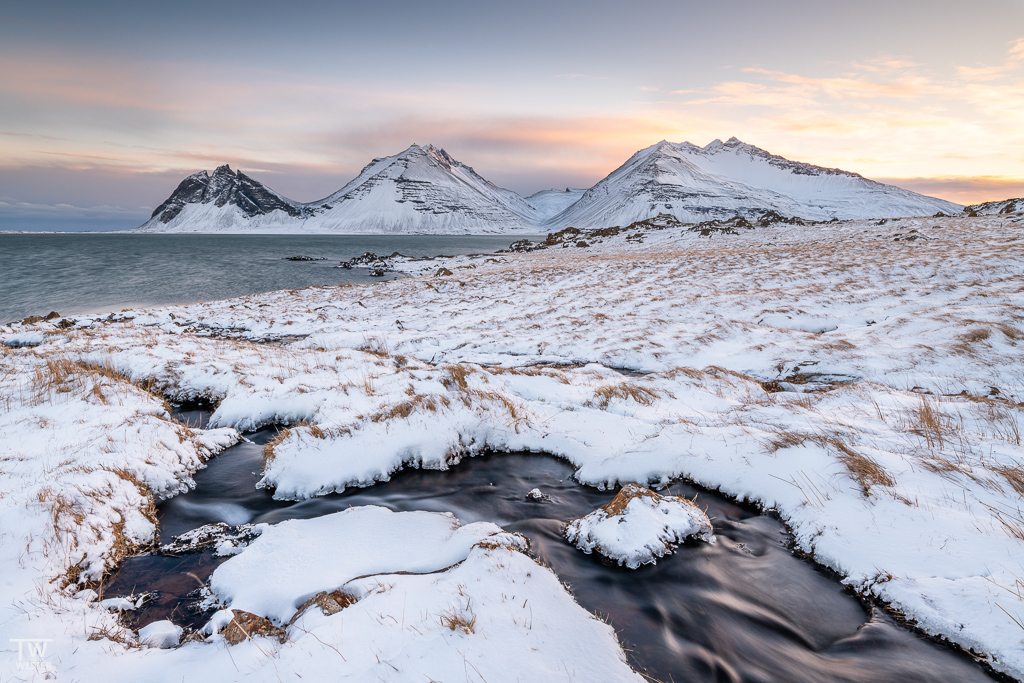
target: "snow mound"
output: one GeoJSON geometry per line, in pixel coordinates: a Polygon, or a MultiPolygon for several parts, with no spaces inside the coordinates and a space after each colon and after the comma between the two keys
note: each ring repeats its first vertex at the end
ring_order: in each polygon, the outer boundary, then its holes
{"type": "Polygon", "coordinates": [[[663,496],[636,484],[627,484],[609,504],[567,525],[565,535],[569,541],[588,554],[594,551],[631,569],[637,569],[641,564],[655,563],[656,559],[672,552],[674,546],[690,536],[711,543],[715,543],[712,525],[707,515],[688,499],[672,496],[663,496]]]}
{"type": "MultiPolygon", "coordinates": [[[[450,513],[393,511],[377,506],[362,506],[317,518],[259,526],[262,535],[214,571],[209,586],[223,606],[202,631],[211,641],[234,644],[232,657],[240,663],[258,661],[257,680],[277,680],[278,671],[293,671],[301,678],[321,679],[329,661],[332,677],[348,680],[463,680],[467,662],[482,680],[508,680],[507,672],[514,671],[520,680],[557,680],[563,668],[575,673],[578,680],[643,681],[628,665],[611,628],[575,603],[553,572],[526,556],[527,539],[485,521],[463,525],[450,513]],[[276,636],[280,646],[270,638],[249,639],[251,635],[276,636]]],[[[211,680],[233,679],[234,666],[218,647],[188,652],[183,647],[176,652],[212,668],[211,680]]]]}
{"type": "Polygon", "coordinates": [[[168,620],[164,620],[151,623],[139,630],[139,636],[140,642],[151,647],[166,649],[175,647],[179,644],[183,629],[168,620]]]}
{"type": "Polygon", "coordinates": [[[41,331],[25,331],[3,337],[2,344],[10,348],[18,348],[38,346],[44,343],[45,339],[45,333],[41,331]]]}

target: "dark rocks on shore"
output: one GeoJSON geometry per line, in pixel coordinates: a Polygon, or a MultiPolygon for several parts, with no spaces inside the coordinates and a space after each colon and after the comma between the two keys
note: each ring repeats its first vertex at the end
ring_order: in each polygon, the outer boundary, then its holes
{"type": "Polygon", "coordinates": [[[312,261],[323,261],[327,260],[326,257],[313,257],[302,255],[293,255],[295,256],[285,257],[284,260],[291,261],[299,261],[303,262],[312,261]]]}
{"type": "MultiPolygon", "coordinates": [[[[362,255],[340,263],[337,267],[348,269],[356,267],[368,267],[369,275],[373,277],[382,277],[392,269],[390,264],[381,257],[372,252],[366,252],[362,255]]],[[[390,258],[399,257],[404,258],[400,253],[394,252],[390,258]]]]}
{"type": "Polygon", "coordinates": [[[29,316],[23,319],[21,322],[26,325],[41,322],[53,320],[62,316],[56,311],[52,311],[44,316],[29,316]]]}

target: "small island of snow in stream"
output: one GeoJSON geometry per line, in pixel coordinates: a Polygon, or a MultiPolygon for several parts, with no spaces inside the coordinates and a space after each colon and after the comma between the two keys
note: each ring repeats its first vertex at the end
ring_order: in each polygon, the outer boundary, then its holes
{"type": "Polygon", "coordinates": [[[565,530],[566,539],[585,553],[596,552],[633,570],[643,564],[654,563],[656,559],[672,552],[676,545],[691,537],[711,543],[715,542],[711,521],[695,503],[687,499],[673,496],[662,496],[644,487],[634,484],[627,484],[608,505],[568,524],[565,530]]]}

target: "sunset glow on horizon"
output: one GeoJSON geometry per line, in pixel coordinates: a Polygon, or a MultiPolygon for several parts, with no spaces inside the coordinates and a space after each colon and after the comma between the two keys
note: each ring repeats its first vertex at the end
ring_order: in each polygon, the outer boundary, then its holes
{"type": "Polygon", "coordinates": [[[76,5],[4,11],[0,27],[0,226],[112,221],[124,228],[144,217],[189,173],[229,163],[299,202],[320,199],[341,187],[373,158],[397,153],[412,143],[436,144],[495,183],[525,195],[552,187],[590,187],[640,149],[664,139],[702,144],[733,136],[786,158],[842,169],[962,204],[1024,196],[1024,3],[995,1],[969,15],[956,5],[909,3],[897,10],[878,2],[814,13],[815,5],[793,1],[768,8],[743,1],[713,7],[649,1],[629,17],[610,3],[482,9],[468,3],[448,2],[432,8],[400,3],[389,10],[308,4],[303,12],[280,17],[272,4],[186,5],[164,10],[112,6],[95,17],[76,5]],[[967,30],[966,19],[986,25],[985,32],[967,30]]]}

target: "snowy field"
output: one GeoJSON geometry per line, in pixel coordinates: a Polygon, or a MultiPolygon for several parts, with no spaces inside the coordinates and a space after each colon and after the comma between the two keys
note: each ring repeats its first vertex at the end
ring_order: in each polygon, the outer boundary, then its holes
{"type": "MultiPolygon", "coordinates": [[[[773,226],[705,236],[679,228],[629,231],[538,251],[434,262],[421,276],[369,285],[306,288],[201,304],[124,312],[102,319],[0,327],[0,604],[5,679],[55,673],[76,680],[250,679],[457,680],[545,680],[643,680],[629,669],[611,628],[575,604],[553,573],[523,553],[522,538],[485,523],[467,524],[437,513],[394,513],[371,507],[267,527],[248,547],[224,547],[232,556],[211,577],[209,600],[223,608],[206,633],[175,649],[151,648],[120,624],[89,588],[122,559],[157,540],[153,502],[189,488],[191,474],[243,432],[272,422],[291,426],[269,447],[262,483],[281,498],[302,499],[384,480],[404,466],[446,468],[483,451],[526,450],[551,453],[571,462],[581,483],[606,488],[633,482],[656,487],[681,477],[776,511],[789,524],[801,549],[924,629],[971,650],[995,669],[1024,679],[1024,417],[1024,224],[996,216],[773,226]],[[190,429],[170,421],[164,399],[216,401],[210,430],[190,429]],[[228,647],[229,609],[269,618],[279,637],[258,637],[228,647]],[[303,605],[334,590],[356,601],[340,611],[303,605]],[[7,639],[48,639],[45,659],[32,657],[7,639]]],[[[144,634],[149,644],[174,643],[178,634],[165,626],[144,634]]]]}

